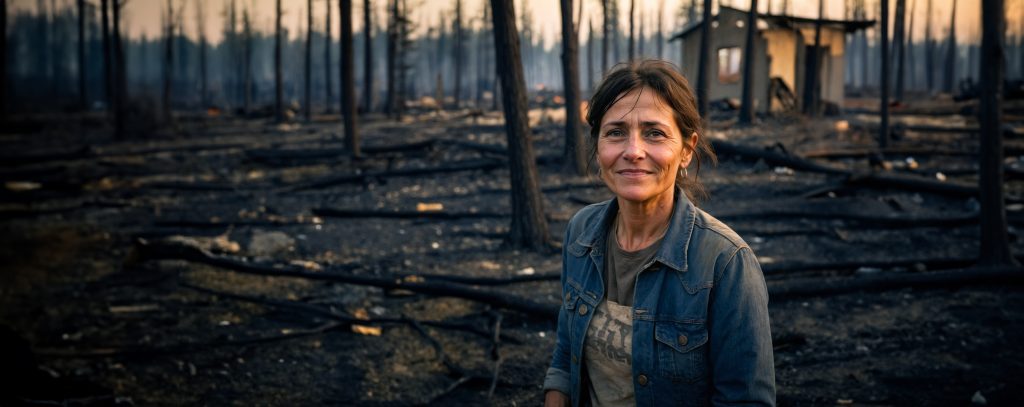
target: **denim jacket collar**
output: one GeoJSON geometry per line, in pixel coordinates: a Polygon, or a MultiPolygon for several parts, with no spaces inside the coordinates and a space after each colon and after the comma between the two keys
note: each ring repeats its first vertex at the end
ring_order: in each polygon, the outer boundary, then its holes
{"type": "MultiPolygon", "coordinates": [[[[673,210],[669,220],[670,224],[662,243],[653,259],[679,272],[687,272],[687,253],[694,226],[696,214],[696,209],[681,189],[676,186],[675,190],[673,210]],[[679,247],[663,243],[665,242],[679,243],[679,247]]],[[[610,223],[618,212],[617,198],[613,198],[609,201],[604,202],[604,208],[597,218],[597,222],[590,223],[577,239],[576,244],[594,251],[598,255],[603,254],[605,237],[610,223]]]]}

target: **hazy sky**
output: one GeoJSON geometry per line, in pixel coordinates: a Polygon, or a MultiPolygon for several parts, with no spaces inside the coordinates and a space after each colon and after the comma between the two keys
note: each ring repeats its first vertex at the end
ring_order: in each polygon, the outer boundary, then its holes
{"type": "MultiPolygon", "coordinates": [[[[160,35],[161,10],[166,7],[166,0],[128,0],[124,10],[126,30],[133,39],[145,35],[152,38],[160,35]]],[[[173,0],[177,7],[184,3],[185,32],[192,37],[197,37],[196,6],[202,4],[206,11],[206,34],[213,43],[221,41],[226,7],[232,0],[173,0]]],[[[560,13],[557,0],[517,0],[517,15],[522,15],[524,6],[529,10],[535,23],[534,32],[543,34],[546,41],[552,43],[557,40],[560,29],[560,13]]],[[[981,0],[959,0],[957,7],[957,33],[960,41],[976,41],[979,35],[981,0]]],[[[436,26],[442,13],[453,9],[454,0],[409,0],[413,20],[419,24],[421,35],[429,26],[436,26]]],[[[663,23],[666,31],[674,31],[675,16],[680,4],[691,0],[636,0],[638,17],[643,11],[649,20],[648,33],[653,27],[660,5],[664,3],[663,23]]],[[[307,0],[282,0],[283,23],[293,38],[304,30],[307,7],[307,0]]],[[[272,31],[275,0],[236,0],[240,6],[247,5],[252,11],[256,30],[272,31]]],[[[952,0],[933,0],[933,28],[935,35],[942,37],[948,28],[952,0]]],[[[331,1],[333,37],[338,38],[337,0],[313,0],[314,30],[323,30],[327,1],[331,1]]],[[[914,39],[923,39],[927,0],[907,0],[908,13],[912,7],[915,16],[914,39]]],[[[1024,0],[1006,0],[1008,7],[1008,29],[1018,34],[1021,30],[1020,22],[1024,17],[1024,0]]],[[[39,2],[54,3],[59,7],[74,6],[76,0],[14,0],[8,2],[14,11],[35,11],[39,2]]],[[[816,16],[816,1],[789,0],[791,14],[810,17],[816,16]]],[[[463,0],[464,14],[474,25],[479,24],[484,0],[463,0]]],[[[826,0],[825,18],[842,18],[844,13],[844,0],[826,0]]],[[[584,0],[584,19],[600,20],[600,0],[584,0]]],[[[362,0],[353,0],[353,15],[355,31],[362,30],[362,0]]],[[[774,13],[779,13],[783,0],[759,0],[759,8],[763,13],[770,4],[774,13]]],[[[622,25],[626,30],[630,0],[618,0],[622,25]]],[[[720,0],[721,4],[744,9],[749,7],[750,0],[720,0]]],[[[372,0],[378,18],[384,19],[386,0],[372,0]]],[[[878,0],[867,0],[870,5],[869,17],[873,17],[878,0]]],[[[581,30],[581,37],[586,38],[586,23],[581,30]]],[[[895,0],[889,0],[890,8],[895,7],[895,0]]],[[[87,0],[98,4],[100,0],[87,0]]]]}

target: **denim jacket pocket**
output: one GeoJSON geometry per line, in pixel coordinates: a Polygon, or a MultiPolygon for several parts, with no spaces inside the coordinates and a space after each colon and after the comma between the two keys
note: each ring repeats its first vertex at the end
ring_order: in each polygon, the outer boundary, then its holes
{"type": "Polygon", "coordinates": [[[662,375],[675,381],[692,382],[700,381],[706,378],[708,373],[707,362],[707,349],[708,333],[705,325],[700,323],[686,323],[671,321],[657,321],[655,325],[656,352],[660,371],[662,375]]]}

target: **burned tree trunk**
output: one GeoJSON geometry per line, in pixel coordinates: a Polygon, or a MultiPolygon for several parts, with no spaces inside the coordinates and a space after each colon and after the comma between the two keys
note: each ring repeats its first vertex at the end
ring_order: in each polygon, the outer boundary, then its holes
{"type": "Polygon", "coordinates": [[[515,11],[511,0],[491,0],[495,44],[508,44],[502,47],[495,47],[496,59],[501,82],[505,121],[509,153],[512,218],[509,236],[509,241],[512,245],[536,250],[545,250],[551,246],[536,169],[527,116],[527,101],[519,47],[519,41],[515,24],[515,11]]]}
{"type": "MultiPolygon", "coordinates": [[[[104,100],[108,112],[111,112],[113,101],[112,57],[110,40],[109,17],[109,0],[101,0],[101,19],[102,41],[103,56],[104,76],[104,84],[103,88],[105,93],[104,100]]],[[[169,12],[171,6],[169,0],[168,1],[169,12]]]]}
{"type": "Polygon", "coordinates": [[[747,15],[746,28],[747,29],[745,43],[743,59],[743,85],[741,107],[739,115],[739,123],[744,124],[750,124],[754,121],[753,94],[753,88],[754,84],[753,75],[753,64],[756,28],[757,0],[751,0],[750,10],[747,15]]]}
{"type": "Polygon", "coordinates": [[[602,0],[602,49],[601,62],[602,60],[601,69],[602,71],[601,76],[602,78],[606,74],[609,67],[608,63],[609,51],[609,28],[612,16],[609,15],[609,1],[615,1],[613,0],[602,0]]]}
{"type": "Polygon", "coordinates": [[[944,62],[942,90],[947,93],[952,93],[954,89],[956,54],[956,37],[955,33],[956,23],[956,10],[957,0],[953,0],[953,5],[950,18],[950,28],[947,40],[946,53],[946,57],[944,62]]]}
{"type": "Polygon", "coordinates": [[[280,123],[284,121],[283,88],[282,55],[282,9],[281,0],[276,0],[275,5],[275,24],[274,67],[275,97],[274,113],[276,122],[280,123]]]}
{"type": "Polygon", "coordinates": [[[593,63],[594,57],[593,53],[594,49],[594,38],[595,33],[593,29],[592,19],[588,19],[588,30],[589,30],[587,46],[587,76],[586,85],[588,90],[592,90],[595,82],[594,77],[594,68],[593,63]]]}
{"type": "Polygon", "coordinates": [[[698,66],[697,91],[697,99],[699,114],[704,122],[708,124],[708,118],[710,105],[709,96],[709,73],[711,53],[710,46],[711,24],[711,16],[712,0],[704,0],[703,19],[701,25],[700,51],[698,66]]]}
{"type": "Polygon", "coordinates": [[[819,0],[818,5],[818,16],[814,26],[814,44],[807,56],[805,76],[806,76],[803,97],[803,113],[812,117],[818,116],[818,104],[819,100],[818,96],[820,67],[819,65],[821,41],[821,34],[824,5],[824,0],[819,0]]]}
{"type": "Polygon", "coordinates": [[[932,0],[927,0],[927,8],[925,20],[925,59],[924,63],[925,69],[926,85],[928,93],[934,92],[935,68],[934,51],[935,45],[932,36],[932,0]]]}
{"type": "MultiPolygon", "coordinates": [[[[346,146],[351,155],[355,157],[360,157],[359,139],[356,125],[355,86],[354,75],[352,25],[352,0],[340,0],[340,8],[339,6],[341,25],[340,40],[342,49],[341,56],[342,79],[341,88],[342,113],[343,117],[346,146]]],[[[370,27],[365,27],[364,30],[370,30],[370,27]]]]}
{"type": "Polygon", "coordinates": [[[894,92],[896,101],[903,101],[904,74],[906,61],[906,53],[904,45],[905,25],[906,14],[905,9],[906,0],[896,0],[894,27],[894,37],[892,42],[894,58],[893,59],[896,64],[895,81],[895,87],[894,92]]]}
{"type": "Polygon", "coordinates": [[[628,60],[633,61],[635,57],[635,0],[630,0],[629,25],[628,52],[628,60]]]}
{"type": "Polygon", "coordinates": [[[333,87],[331,79],[332,78],[331,55],[331,7],[332,1],[328,0],[326,2],[325,30],[324,35],[324,73],[326,96],[325,104],[327,113],[332,113],[333,97],[333,87]]]}
{"type": "Polygon", "coordinates": [[[307,122],[311,121],[311,94],[312,88],[311,84],[312,74],[312,11],[313,0],[307,0],[307,35],[306,37],[304,74],[305,74],[303,110],[304,117],[307,122]]]}
{"type": "MultiPolygon", "coordinates": [[[[85,35],[85,0],[77,0],[78,22],[77,29],[78,41],[77,45],[78,75],[78,94],[79,100],[78,104],[80,109],[87,109],[86,78],[85,45],[86,40],[85,35]]],[[[6,66],[5,55],[0,56],[0,65],[6,66]]],[[[0,26],[0,32],[6,33],[4,26],[0,26]]],[[[0,52],[5,53],[4,47],[0,47],[0,52]]],[[[0,84],[0,93],[4,89],[0,84]]],[[[5,20],[6,16],[0,16],[5,20]]]]}
{"type": "Polygon", "coordinates": [[[563,155],[565,167],[576,175],[586,175],[586,154],[581,136],[580,115],[580,105],[578,57],[578,33],[573,22],[573,0],[561,0],[562,50],[562,61],[566,114],[565,137],[563,155]]]}
{"type": "Polygon", "coordinates": [[[463,55],[463,38],[462,15],[462,7],[461,0],[455,0],[455,11],[454,9],[455,18],[453,22],[453,51],[452,55],[454,68],[453,86],[454,108],[456,109],[460,108],[461,94],[463,55]]]}
{"type": "Polygon", "coordinates": [[[881,0],[881,13],[879,22],[881,31],[880,37],[881,81],[880,120],[879,137],[878,141],[880,148],[884,148],[888,147],[889,135],[889,97],[890,61],[888,57],[889,48],[888,35],[888,0],[881,0]]]}
{"type": "MultiPolygon", "coordinates": [[[[917,80],[915,59],[914,54],[914,42],[913,38],[914,30],[914,14],[916,5],[916,1],[912,1],[910,9],[907,17],[909,21],[907,31],[906,40],[902,46],[903,50],[910,57],[904,57],[903,61],[908,65],[905,70],[907,78],[902,79],[910,82],[906,86],[908,86],[913,89],[917,80]]],[[[898,94],[898,99],[902,101],[903,93],[903,83],[897,84],[898,94]]]]}
{"type": "Polygon", "coordinates": [[[386,103],[385,110],[389,117],[396,113],[397,96],[396,81],[396,61],[398,41],[398,0],[391,0],[390,15],[387,30],[387,58],[386,62],[387,80],[386,103]]]}
{"type": "Polygon", "coordinates": [[[979,102],[979,122],[981,129],[981,136],[979,152],[980,226],[981,237],[979,257],[980,264],[987,266],[998,266],[1017,265],[1009,246],[1003,188],[1003,156],[1001,123],[1002,119],[1002,91],[1005,66],[1003,36],[1005,25],[1004,0],[982,0],[982,48],[980,65],[986,67],[986,74],[981,81],[981,94],[979,102]]]}
{"type": "Polygon", "coordinates": [[[364,28],[364,53],[363,68],[364,72],[363,87],[363,95],[362,112],[373,112],[373,99],[374,87],[372,55],[373,51],[372,20],[372,4],[370,0],[364,0],[363,4],[364,8],[363,18],[364,28]]]}
{"type": "Polygon", "coordinates": [[[115,76],[113,105],[115,128],[115,139],[125,139],[124,107],[126,96],[126,79],[124,49],[122,42],[120,30],[120,12],[125,0],[113,0],[112,4],[113,28],[112,33],[114,57],[114,75],[115,76]]]}
{"type": "Polygon", "coordinates": [[[7,101],[7,50],[7,7],[6,0],[0,0],[0,124],[6,123],[7,101]]]}
{"type": "Polygon", "coordinates": [[[207,49],[207,39],[205,33],[205,17],[204,8],[201,1],[196,0],[196,7],[197,27],[199,39],[199,58],[200,90],[200,99],[201,107],[205,109],[208,105],[208,84],[207,49]]]}
{"type": "Polygon", "coordinates": [[[244,101],[243,110],[246,116],[250,113],[252,102],[253,79],[252,68],[253,47],[252,42],[252,26],[248,8],[247,6],[243,11],[243,33],[244,37],[243,56],[243,93],[244,101]]]}
{"type": "Polygon", "coordinates": [[[657,16],[656,14],[657,21],[656,50],[658,59],[663,59],[664,57],[663,51],[664,39],[663,21],[664,19],[664,2],[663,0],[659,4],[659,8],[657,16]]]}

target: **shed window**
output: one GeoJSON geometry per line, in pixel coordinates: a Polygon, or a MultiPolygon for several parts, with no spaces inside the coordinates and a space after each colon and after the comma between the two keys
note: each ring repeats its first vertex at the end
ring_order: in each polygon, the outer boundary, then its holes
{"type": "Polygon", "coordinates": [[[740,79],[740,71],[741,47],[727,47],[718,49],[718,82],[725,84],[739,83],[740,79]]]}

